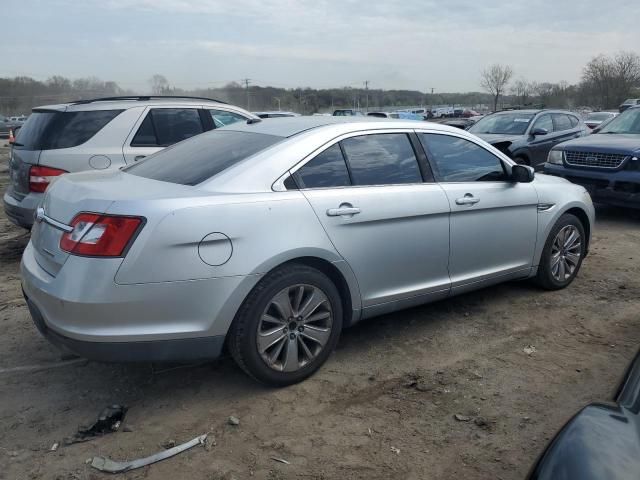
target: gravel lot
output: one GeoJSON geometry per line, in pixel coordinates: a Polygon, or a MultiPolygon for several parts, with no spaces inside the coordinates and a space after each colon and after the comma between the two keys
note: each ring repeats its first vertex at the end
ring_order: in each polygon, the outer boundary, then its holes
{"type": "MultiPolygon", "coordinates": [[[[157,464],[120,476],[125,478],[262,479],[349,479],[353,478],[478,479],[522,479],[547,441],[574,412],[589,401],[610,398],[624,370],[638,348],[640,337],[640,214],[630,211],[600,207],[591,252],[574,284],[561,292],[544,292],[527,283],[511,283],[371,320],[344,332],[337,350],[320,372],[302,384],[279,390],[265,388],[248,379],[228,357],[213,363],[188,366],[102,364],[80,361],[64,364],[59,353],[39,336],[32,324],[20,291],[19,260],[29,234],[13,226],[0,214],[0,479],[90,479],[107,477],[84,463],[94,455],[103,455],[120,461],[154,454],[169,440],[180,443],[207,432],[211,443],[157,464]],[[102,408],[116,402],[130,406],[125,422],[127,429],[91,441],[50,450],[52,445],[73,434],[79,425],[91,423],[102,408]],[[230,415],[240,418],[238,427],[227,424],[230,415]],[[27,368],[36,365],[55,367],[42,370],[27,368]],[[535,347],[534,353],[524,353],[527,346],[535,347]]],[[[0,192],[6,189],[8,149],[0,147],[0,192]]]]}

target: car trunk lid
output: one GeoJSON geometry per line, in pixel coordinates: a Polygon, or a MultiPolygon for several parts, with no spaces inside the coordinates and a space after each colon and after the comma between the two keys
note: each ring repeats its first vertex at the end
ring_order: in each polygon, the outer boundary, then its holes
{"type": "Polygon", "coordinates": [[[56,178],[47,190],[32,230],[32,243],[36,252],[36,260],[40,266],[52,276],[56,276],[70,255],[60,247],[60,240],[76,215],[82,212],[107,213],[111,205],[117,201],[169,198],[173,196],[184,196],[185,192],[193,193],[193,188],[143,178],[117,171],[85,172],[64,175],[56,178]]]}

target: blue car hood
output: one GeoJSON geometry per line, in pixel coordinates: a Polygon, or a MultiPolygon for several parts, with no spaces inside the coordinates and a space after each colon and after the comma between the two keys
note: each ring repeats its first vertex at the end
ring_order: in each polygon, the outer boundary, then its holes
{"type": "Polygon", "coordinates": [[[559,147],[565,150],[584,151],[594,152],[615,153],[630,155],[636,155],[640,154],[640,135],[636,134],[593,134],[562,143],[559,147]]]}

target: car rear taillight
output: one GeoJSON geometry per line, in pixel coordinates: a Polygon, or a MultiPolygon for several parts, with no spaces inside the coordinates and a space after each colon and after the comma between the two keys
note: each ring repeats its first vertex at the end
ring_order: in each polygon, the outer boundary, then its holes
{"type": "Polygon", "coordinates": [[[29,187],[31,192],[41,193],[45,191],[53,178],[68,172],[60,169],[44,166],[31,166],[29,173],[29,187]]]}
{"type": "Polygon", "coordinates": [[[60,249],[75,255],[106,257],[121,257],[142,226],[144,219],[139,217],[120,216],[91,213],[79,213],[70,223],[73,228],[71,232],[63,234],[60,241],[60,249]]]}

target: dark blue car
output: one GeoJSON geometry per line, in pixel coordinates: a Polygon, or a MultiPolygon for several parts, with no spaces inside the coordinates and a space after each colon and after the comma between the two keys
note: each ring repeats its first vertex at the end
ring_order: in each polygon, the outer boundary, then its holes
{"type": "Polygon", "coordinates": [[[628,109],[603,127],[595,134],[562,143],[552,149],[544,166],[545,173],[562,177],[585,187],[591,195],[594,201],[625,207],[640,208],[640,106],[628,109]]]}

